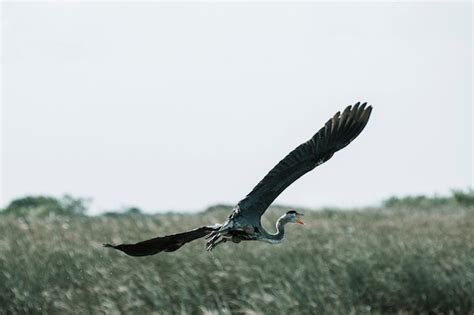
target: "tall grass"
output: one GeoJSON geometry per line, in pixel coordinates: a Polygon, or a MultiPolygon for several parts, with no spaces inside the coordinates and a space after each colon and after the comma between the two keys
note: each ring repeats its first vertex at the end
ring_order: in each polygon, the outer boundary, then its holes
{"type": "MultiPolygon", "coordinates": [[[[349,211],[306,212],[305,225],[289,225],[285,242],[274,246],[257,242],[227,243],[218,247],[211,253],[205,252],[203,241],[196,241],[175,252],[140,258],[134,258],[100,246],[104,242],[132,242],[224,220],[228,213],[221,207],[196,215],[171,214],[155,216],[136,215],[89,217],[85,216],[20,218],[9,215],[0,216],[0,313],[34,313],[57,314],[86,313],[229,314],[326,314],[409,312],[414,313],[466,313],[474,311],[474,207],[442,203],[428,211],[406,206],[349,211]]],[[[276,207],[263,219],[267,230],[273,230],[273,222],[282,210],[276,207]]]]}

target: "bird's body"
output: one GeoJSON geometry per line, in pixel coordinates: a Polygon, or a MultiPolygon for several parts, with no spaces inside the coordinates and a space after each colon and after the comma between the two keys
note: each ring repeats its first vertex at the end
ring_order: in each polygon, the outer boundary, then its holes
{"type": "Polygon", "coordinates": [[[293,210],[289,211],[278,219],[276,225],[277,234],[271,234],[265,231],[261,224],[261,217],[265,211],[284,189],[300,177],[331,158],[333,154],[346,146],[357,137],[367,124],[372,108],[363,104],[358,103],[353,106],[348,106],[342,113],[338,112],[309,140],[293,150],[272,169],[254,188],[249,194],[236,205],[227,220],[222,224],[202,227],[191,231],[152,239],[134,244],[105,245],[122,251],[129,255],[136,256],[152,255],[162,251],[175,251],[186,243],[205,236],[207,240],[207,249],[211,250],[219,244],[229,241],[237,243],[241,241],[256,240],[274,244],[280,243],[284,237],[284,228],[287,223],[296,223],[303,224],[300,218],[303,215],[293,210]]]}
{"type": "Polygon", "coordinates": [[[210,240],[207,243],[207,249],[211,250],[219,244],[230,240],[235,243],[238,243],[243,240],[254,240],[263,241],[272,244],[278,244],[284,240],[285,226],[288,223],[296,223],[303,224],[303,221],[298,218],[303,215],[293,210],[289,211],[278,219],[276,223],[276,234],[269,234],[262,226],[260,220],[257,222],[253,222],[243,219],[239,219],[239,209],[236,207],[226,222],[217,230],[212,232],[205,237],[210,240]]]}

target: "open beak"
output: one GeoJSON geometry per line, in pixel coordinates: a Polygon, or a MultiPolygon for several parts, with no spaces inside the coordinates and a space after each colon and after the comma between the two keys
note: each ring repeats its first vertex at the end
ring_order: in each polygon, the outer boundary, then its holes
{"type": "Polygon", "coordinates": [[[297,224],[304,224],[304,222],[300,219],[298,218],[296,221],[297,224]]]}

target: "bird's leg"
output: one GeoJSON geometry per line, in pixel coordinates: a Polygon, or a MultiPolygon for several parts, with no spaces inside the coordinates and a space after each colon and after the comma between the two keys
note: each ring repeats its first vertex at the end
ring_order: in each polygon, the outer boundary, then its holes
{"type": "Polygon", "coordinates": [[[204,239],[208,239],[214,237],[217,233],[218,235],[219,231],[213,231],[204,237],[206,238],[204,239]]]}
{"type": "Polygon", "coordinates": [[[230,229],[228,226],[227,228],[214,231],[213,231],[207,235],[206,235],[205,239],[209,239],[208,240],[206,244],[208,252],[209,251],[210,251],[216,246],[221,243],[223,243],[227,241],[228,240],[226,236],[224,235],[227,235],[230,229]]]}
{"type": "Polygon", "coordinates": [[[212,248],[214,243],[218,241],[218,239],[222,237],[222,235],[218,233],[216,233],[216,234],[211,237],[210,235],[209,238],[210,238],[206,243],[207,249],[212,248]]]}
{"type": "Polygon", "coordinates": [[[210,243],[207,248],[207,251],[211,251],[212,249],[218,245],[218,244],[227,242],[228,239],[224,237],[220,238],[222,239],[217,239],[214,241],[210,242],[210,243]]]}
{"type": "Polygon", "coordinates": [[[213,235],[209,235],[205,237],[210,240],[207,241],[207,245],[208,245],[212,242],[214,242],[218,240],[222,235],[220,233],[216,233],[213,235]]]}
{"type": "Polygon", "coordinates": [[[207,235],[206,234],[205,239],[208,239],[213,238],[217,235],[219,235],[226,234],[229,229],[229,227],[228,227],[224,229],[221,228],[214,231],[213,231],[207,235]]]}

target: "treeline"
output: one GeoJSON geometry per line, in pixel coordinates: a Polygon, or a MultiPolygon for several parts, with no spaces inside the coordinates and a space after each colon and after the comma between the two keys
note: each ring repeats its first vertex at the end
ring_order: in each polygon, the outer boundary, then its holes
{"type": "MultiPolygon", "coordinates": [[[[28,196],[14,200],[8,205],[4,209],[0,209],[0,214],[17,216],[21,217],[26,216],[44,217],[59,216],[85,216],[92,200],[85,198],[77,198],[69,195],[65,195],[59,198],[48,196],[28,196]]],[[[454,207],[461,206],[465,207],[474,206],[474,190],[470,188],[465,190],[452,190],[451,195],[447,196],[429,196],[421,195],[398,197],[390,197],[382,202],[382,208],[388,209],[395,208],[420,208],[427,209],[432,208],[453,206],[454,207]]],[[[123,216],[146,215],[146,213],[137,207],[127,207],[124,208],[106,211],[100,215],[105,216],[114,217],[123,216]]],[[[228,212],[232,209],[232,205],[219,204],[205,209],[203,213],[210,213],[222,211],[228,212]]],[[[271,208],[279,208],[280,206],[276,205],[271,208]]],[[[282,207],[286,209],[289,207],[282,207]]]]}
{"type": "Polygon", "coordinates": [[[450,196],[436,196],[438,195],[430,196],[420,195],[400,197],[391,197],[387,199],[383,202],[383,206],[387,208],[394,207],[409,207],[426,208],[442,206],[470,206],[474,205],[474,190],[471,188],[464,190],[452,190],[450,196]]]}
{"type": "MultiPolygon", "coordinates": [[[[62,197],[58,198],[50,196],[28,196],[14,200],[6,207],[0,210],[0,214],[17,216],[21,217],[28,216],[42,217],[61,216],[82,216],[86,215],[92,199],[84,198],[77,198],[69,195],[65,195],[62,197]]],[[[142,210],[137,207],[128,207],[120,209],[113,210],[102,213],[103,216],[118,216],[143,215],[142,210]]]]}
{"type": "Polygon", "coordinates": [[[89,199],[81,198],[75,198],[69,195],[65,195],[61,198],[57,198],[49,196],[28,196],[13,200],[6,208],[2,209],[1,213],[4,214],[20,216],[36,216],[41,217],[54,215],[59,216],[85,215],[87,211],[90,201],[89,199]]]}

